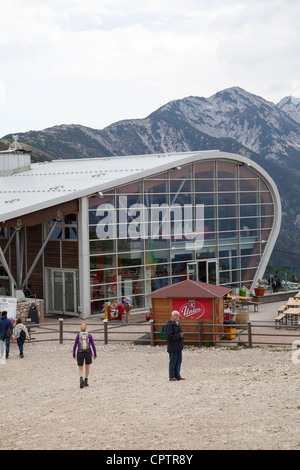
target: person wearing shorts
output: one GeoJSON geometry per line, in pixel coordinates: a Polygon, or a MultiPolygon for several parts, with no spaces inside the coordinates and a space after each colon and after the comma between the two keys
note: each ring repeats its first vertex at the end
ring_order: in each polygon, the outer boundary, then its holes
{"type": "Polygon", "coordinates": [[[78,347],[77,354],[77,364],[79,368],[80,388],[90,385],[88,383],[88,379],[90,368],[92,361],[92,350],[93,348],[94,359],[98,358],[97,357],[96,349],[93,338],[91,334],[87,332],[87,326],[83,323],[80,328],[81,332],[77,334],[73,348],[73,358],[76,359],[76,350],[78,347]],[[88,336],[88,348],[83,350],[81,349],[80,340],[80,334],[85,332],[88,336]],[[85,379],[83,379],[83,367],[85,364],[85,379]]]}

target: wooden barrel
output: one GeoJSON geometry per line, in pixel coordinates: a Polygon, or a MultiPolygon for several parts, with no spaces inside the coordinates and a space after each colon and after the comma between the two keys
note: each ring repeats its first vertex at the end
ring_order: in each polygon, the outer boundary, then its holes
{"type": "Polygon", "coordinates": [[[236,313],[236,315],[235,320],[237,324],[244,324],[246,325],[249,320],[249,311],[246,309],[238,309],[236,313]]]}

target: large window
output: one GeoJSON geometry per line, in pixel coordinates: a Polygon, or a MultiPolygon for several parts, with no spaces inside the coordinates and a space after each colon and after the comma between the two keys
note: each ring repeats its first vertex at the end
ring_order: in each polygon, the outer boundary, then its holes
{"type": "Polygon", "coordinates": [[[53,220],[49,221],[49,230],[51,229],[56,221],[56,225],[52,233],[51,238],[53,240],[77,240],[77,214],[70,214],[57,221],[53,220]]]}
{"type": "Polygon", "coordinates": [[[8,237],[8,228],[6,227],[0,226],[0,239],[7,239],[8,237]]]}
{"type": "Polygon", "coordinates": [[[225,160],[205,160],[170,170],[123,186],[119,186],[89,198],[90,272],[91,279],[92,311],[98,313],[104,301],[121,300],[123,296],[130,295],[133,300],[134,307],[143,307],[147,301],[144,294],[161,287],[187,278],[187,263],[194,262],[202,263],[215,259],[219,270],[218,278],[220,284],[236,287],[243,285],[250,286],[260,262],[263,251],[270,236],[274,221],[274,206],[272,197],[267,185],[252,168],[239,163],[225,160]]]}

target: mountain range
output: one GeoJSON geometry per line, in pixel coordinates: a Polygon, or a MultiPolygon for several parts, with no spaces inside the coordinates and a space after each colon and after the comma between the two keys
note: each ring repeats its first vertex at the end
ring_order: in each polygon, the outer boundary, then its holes
{"type": "MultiPolygon", "coordinates": [[[[144,119],[133,119],[119,121],[99,130],[79,125],[59,125],[39,131],[31,131],[18,134],[20,144],[32,151],[32,161],[42,161],[60,158],[83,158],[115,156],[220,149],[218,150],[237,153],[254,160],[269,173],[277,185],[282,200],[283,217],[281,231],[271,259],[274,264],[300,270],[300,209],[298,209],[297,198],[300,194],[300,99],[293,97],[285,97],[277,105],[238,87],[233,87],[221,91],[208,98],[192,96],[169,102],[153,112],[144,119]]],[[[0,139],[0,149],[6,148],[11,143],[13,134],[9,134],[0,139]]]]}

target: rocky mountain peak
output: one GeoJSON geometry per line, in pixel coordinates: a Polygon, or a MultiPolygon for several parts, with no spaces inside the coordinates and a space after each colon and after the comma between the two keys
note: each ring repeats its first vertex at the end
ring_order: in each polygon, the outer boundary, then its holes
{"type": "Polygon", "coordinates": [[[277,104],[278,108],[286,113],[286,114],[297,122],[300,123],[300,98],[299,98],[292,96],[288,96],[284,98],[277,104]]]}
{"type": "MultiPolygon", "coordinates": [[[[300,212],[296,203],[300,189],[300,99],[290,96],[283,99],[276,105],[237,86],[220,91],[209,97],[190,96],[167,103],[143,119],[123,120],[112,124],[101,130],[89,128],[82,125],[58,125],[47,129],[19,134],[19,141],[32,151],[32,161],[62,158],[76,158],[150,154],[177,151],[219,150],[244,155],[257,161],[275,180],[281,196],[283,208],[283,223],[277,246],[299,253],[294,259],[295,266],[300,261],[300,212]]],[[[8,146],[12,139],[12,134],[4,137],[5,141],[0,142],[0,149],[8,146]]],[[[285,254],[277,256],[278,263],[285,264],[285,254]]]]}

